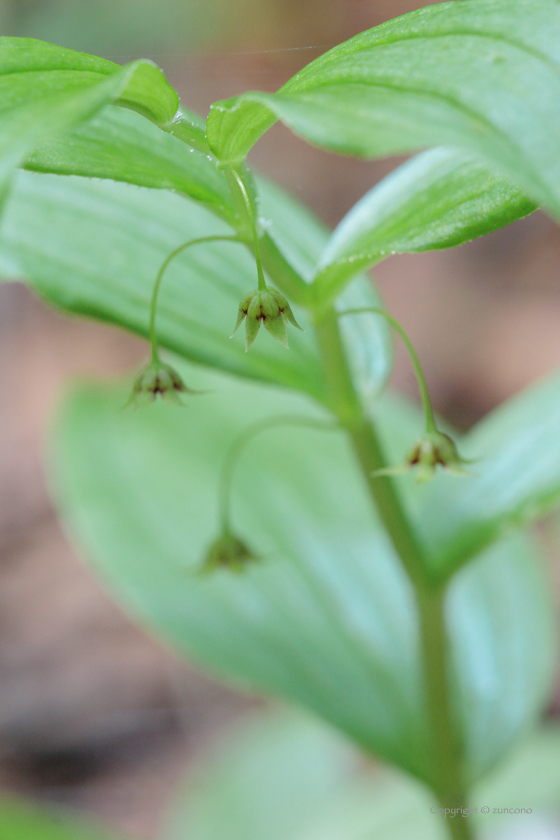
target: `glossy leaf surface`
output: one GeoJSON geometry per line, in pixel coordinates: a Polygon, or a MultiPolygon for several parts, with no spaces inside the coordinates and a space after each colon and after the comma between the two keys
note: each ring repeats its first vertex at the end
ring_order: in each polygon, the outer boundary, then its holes
{"type": "Polygon", "coordinates": [[[148,61],[136,61],[122,68],[108,61],[30,39],[2,38],[0,42],[0,113],[1,119],[0,142],[0,185],[4,190],[12,168],[20,163],[41,142],[75,127],[88,120],[107,104],[114,102],[135,110],[162,126],[171,123],[177,110],[178,98],[159,69],[148,61]]]}
{"type": "MultiPolygon", "coordinates": [[[[359,270],[397,251],[414,251],[453,246],[509,223],[533,210],[534,206],[508,182],[461,153],[441,149],[416,158],[397,170],[366,195],[342,222],[322,254],[319,269],[320,292],[326,305],[359,270]]],[[[133,113],[119,108],[107,108],[88,123],[71,132],[43,143],[26,158],[25,167],[34,171],[114,179],[143,186],[177,191],[203,203],[234,227],[238,222],[226,177],[217,167],[218,160],[212,155],[179,141],[180,125],[165,133],[133,113]]],[[[185,112],[190,124],[199,132],[204,131],[196,115],[185,112]]],[[[308,280],[314,276],[317,252],[313,252],[312,271],[307,271],[308,280]]],[[[297,226],[292,222],[288,228],[287,243],[293,236],[297,226]]]]}
{"type": "Polygon", "coordinates": [[[174,190],[203,203],[231,224],[236,216],[229,187],[224,173],[217,170],[215,159],[177,139],[172,133],[163,132],[136,114],[122,108],[108,107],[85,125],[70,133],[42,144],[25,159],[25,168],[39,172],[111,179],[147,187],[174,190]]]}
{"type": "Polygon", "coordinates": [[[560,118],[556,104],[560,96],[560,6],[553,0],[471,0],[433,5],[388,22],[339,45],[300,71],[276,94],[250,92],[215,105],[208,120],[208,137],[214,152],[223,160],[241,160],[266,129],[279,119],[306,140],[328,150],[365,157],[375,157],[407,152],[436,145],[454,146],[476,155],[513,179],[535,201],[544,203],[560,217],[560,118]]]}
{"type": "MultiPolygon", "coordinates": [[[[217,531],[217,475],[227,448],[240,430],[260,417],[278,414],[317,415],[303,397],[221,379],[200,380],[189,375],[194,387],[211,388],[213,394],[192,399],[187,416],[164,406],[130,414],[116,413],[123,396],[88,388],[77,395],[67,408],[57,435],[57,467],[60,504],[74,534],[122,603],[127,604],[135,616],[153,626],[213,670],[250,687],[280,695],[313,709],[369,750],[427,779],[431,773],[421,686],[421,670],[414,606],[409,585],[375,516],[349,448],[340,433],[290,427],[259,436],[238,464],[233,493],[233,521],[239,535],[262,560],[238,575],[225,570],[202,578],[195,573],[217,531]]],[[[457,714],[463,722],[468,745],[469,775],[476,778],[502,754],[516,734],[534,718],[548,692],[553,651],[551,619],[547,593],[531,549],[520,539],[499,544],[458,577],[452,597],[450,630],[455,653],[457,714]],[[499,603],[490,596],[500,588],[499,603]]],[[[387,430],[398,427],[390,412],[382,417],[387,430]]]]}
{"type": "MultiPolygon", "coordinates": [[[[336,289],[360,269],[395,251],[413,251],[452,246],[511,222],[535,208],[509,183],[466,156],[457,152],[438,150],[402,167],[368,194],[339,226],[321,259],[321,282],[336,289]]],[[[119,108],[106,108],[93,119],[73,131],[43,142],[26,156],[25,167],[35,171],[114,179],[143,186],[176,190],[203,203],[231,224],[235,222],[235,210],[226,177],[217,167],[217,160],[206,147],[203,123],[195,114],[183,111],[163,132],[130,112],[119,108]]],[[[99,72],[111,70],[116,66],[94,57],[70,53],[74,61],[99,72]]],[[[56,48],[31,41],[35,50],[49,55],[56,48]]]]}
{"type": "Polygon", "coordinates": [[[451,149],[437,148],[421,154],[397,169],[363,197],[342,220],[332,235],[321,256],[317,273],[318,293],[327,300],[333,298],[354,274],[392,254],[417,252],[453,247],[507,225],[537,208],[509,183],[461,152],[451,149]]]}
{"type": "Polygon", "coordinates": [[[178,106],[178,96],[166,80],[161,70],[150,61],[140,60],[123,67],[105,59],[89,55],[30,38],[1,37],[0,42],[0,78],[10,95],[2,101],[3,113],[9,112],[14,105],[21,106],[39,101],[49,95],[85,89],[106,78],[120,75],[125,70],[124,81],[116,98],[117,103],[137,111],[159,125],[167,126],[175,117],[178,106]]]}

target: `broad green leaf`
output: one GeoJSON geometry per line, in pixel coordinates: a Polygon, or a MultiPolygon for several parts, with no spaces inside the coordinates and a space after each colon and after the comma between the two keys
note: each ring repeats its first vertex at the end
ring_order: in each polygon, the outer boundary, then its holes
{"type": "MultiPolygon", "coordinates": [[[[216,167],[217,159],[190,148],[133,114],[114,108],[108,108],[92,121],[72,133],[43,145],[26,160],[26,168],[36,171],[120,180],[142,186],[174,190],[202,202],[231,225],[236,225],[235,209],[226,178],[216,167]]],[[[315,276],[318,257],[323,250],[329,234],[328,230],[297,201],[265,179],[258,177],[259,209],[265,234],[262,243],[265,266],[275,267],[278,254],[309,283],[315,276]]],[[[381,321],[367,323],[366,329],[362,318],[346,319],[343,325],[346,346],[352,362],[355,383],[362,394],[369,396],[377,393],[386,380],[393,359],[388,327],[381,321]]],[[[379,300],[363,280],[346,296],[346,306],[379,305],[379,300]]],[[[196,122],[195,114],[188,114],[190,121],[196,122]]]]}
{"type": "Polygon", "coordinates": [[[444,474],[425,488],[423,505],[419,513],[431,566],[436,574],[446,573],[472,556],[509,529],[520,526],[541,516],[560,501],[560,454],[557,443],[560,436],[560,376],[554,374],[523,392],[495,410],[458,443],[463,457],[475,459],[469,468],[474,475],[457,479],[444,474]]]}
{"type": "Polygon", "coordinates": [[[253,92],[214,105],[207,123],[208,138],[215,155],[226,161],[239,161],[278,118],[304,139],[327,150],[369,158],[412,151],[436,145],[454,146],[475,155],[512,179],[536,202],[545,204],[560,217],[560,117],[556,104],[560,97],[560,7],[555,0],[473,0],[433,5],[388,22],[341,44],[300,71],[276,94],[253,92]]]}
{"type": "MultiPolygon", "coordinates": [[[[100,182],[21,172],[17,178],[0,233],[0,276],[25,279],[48,301],[71,312],[100,318],[146,335],[149,321],[149,302],[157,271],[170,252],[188,239],[210,235],[231,235],[235,232],[201,206],[162,190],[148,190],[108,181],[100,182]]],[[[157,329],[161,344],[193,360],[253,378],[258,378],[305,390],[322,400],[327,400],[323,371],[311,324],[302,310],[295,313],[306,332],[289,329],[290,349],[288,353],[264,331],[246,354],[242,334],[230,339],[241,297],[257,284],[254,259],[242,244],[218,243],[189,248],[170,264],[163,281],[158,304],[157,329]]],[[[316,260],[329,235],[323,226],[304,208],[278,188],[260,180],[261,210],[267,222],[267,255],[274,262],[279,255],[307,278],[314,274],[316,260]]],[[[390,370],[392,350],[386,325],[379,321],[366,329],[345,325],[347,348],[353,363],[356,385],[366,395],[378,394],[390,370]]],[[[379,302],[363,277],[349,293],[354,301],[368,300],[372,306],[379,302]]],[[[360,318],[345,319],[358,325],[360,318]]]]}
{"type": "MultiPolygon", "coordinates": [[[[453,246],[506,224],[533,210],[534,206],[507,182],[460,153],[440,149],[419,156],[396,171],[366,195],[341,223],[323,251],[325,233],[317,225],[312,246],[307,246],[307,259],[303,261],[292,243],[298,229],[292,217],[302,212],[284,198],[282,203],[285,234],[282,238],[282,250],[310,281],[315,276],[317,255],[321,253],[318,279],[326,304],[339,291],[345,282],[365,267],[396,251],[414,251],[453,246]]],[[[114,179],[152,188],[172,189],[204,203],[231,225],[237,224],[235,209],[225,174],[217,168],[216,158],[184,144],[129,111],[109,107],[89,122],[70,133],[44,143],[25,160],[25,167],[34,171],[114,179]]],[[[266,242],[278,238],[278,212],[276,208],[275,227],[267,232],[266,242]]],[[[196,125],[196,115],[187,114],[191,124],[196,125]]]]}
{"type": "Polygon", "coordinates": [[[560,732],[557,726],[544,727],[510,754],[502,767],[471,791],[466,818],[460,814],[444,819],[437,815],[438,806],[425,788],[400,774],[352,768],[351,753],[342,751],[339,738],[329,730],[322,730],[313,721],[278,714],[250,721],[239,727],[224,748],[199,764],[191,781],[180,794],[163,840],[222,840],[225,833],[234,840],[260,840],[265,837],[275,838],[276,825],[282,826],[282,840],[404,840],[447,840],[450,819],[468,819],[475,836],[489,838],[521,837],[556,836],[549,832],[560,827],[560,732]],[[514,806],[530,812],[499,816],[492,812],[514,806]]]}
{"type": "Polygon", "coordinates": [[[333,298],[354,274],[392,254],[415,252],[452,247],[508,224],[535,210],[536,206],[505,180],[463,153],[451,149],[439,148],[421,154],[397,169],[363,197],[344,218],[333,233],[320,258],[317,275],[318,293],[326,302],[333,298]]]}
{"type": "Polygon", "coordinates": [[[163,132],[136,114],[122,108],[108,107],[89,122],[70,133],[41,144],[25,161],[25,168],[40,172],[111,179],[147,187],[173,190],[203,203],[232,225],[235,221],[235,210],[225,174],[217,169],[215,159],[177,139],[170,133],[163,132]]]}
{"type": "Polygon", "coordinates": [[[513,753],[507,757],[495,771],[475,788],[474,795],[481,807],[483,803],[490,809],[486,814],[479,813],[475,818],[481,828],[508,829],[513,833],[521,824],[527,832],[526,820],[530,819],[537,825],[532,828],[553,826],[560,830],[560,729],[556,722],[549,722],[525,739],[513,753]],[[495,809],[531,809],[531,816],[518,814],[494,814],[495,809]]]}
{"type": "Polygon", "coordinates": [[[535,721],[553,687],[557,652],[554,607],[545,590],[551,585],[544,573],[544,562],[532,545],[517,535],[496,544],[460,571],[451,583],[446,606],[447,625],[452,641],[451,649],[455,678],[456,702],[465,744],[466,762],[472,780],[480,778],[535,721]]]}
{"type": "Polygon", "coordinates": [[[298,836],[343,792],[359,771],[359,755],[344,739],[318,721],[294,713],[270,714],[252,717],[236,730],[228,742],[197,767],[164,831],[164,840],[224,840],[291,840],[298,836]]]}
{"type": "Polygon", "coordinates": [[[14,105],[32,104],[54,94],[76,91],[95,85],[105,79],[125,73],[120,88],[116,88],[114,98],[118,105],[133,109],[157,124],[167,127],[178,113],[178,95],[166,80],[161,70],[151,62],[146,60],[137,61],[123,67],[105,59],[89,55],[30,38],[1,37],[0,42],[0,77],[6,97],[2,99],[2,113],[6,114],[14,105]]]}
{"type": "Polygon", "coordinates": [[[10,172],[40,143],[75,127],[88,120],[108,104],[114,102],[135,110],[161,125],[171,124],[177,110],[178,98],[159,69],[148,61],[136,61],[122,68],[109,62],[31,39],[1,38],[0,44],[0,190],[5,197],[10,172]]]}
{"type": "MultiPolygon", "coordinates": [[[[234,231],[200,205],[163,190],[148,190],[119,183],[19,172],[0,232],[0,274],[11,279],[24,278],[49,302],[68,311],[99,318],[147,336],[151,293],[157,272],[171,251],[189,239],[213,234],[231,236],[234,231]]],[[[238,334],[230,340],[241,297],[257,284],[253,255],[240,243],[214,243],[188,248],[170,264],[162,282],[156,324],[161,344],[193,360],[246,376],[275,382],[310,392],[320,399],[325,398],[323,372],[313,334],[304,312],[295,312],[307,332],[290,331],[290,351],[286,351],[263,330],[249,353],[245,353],[243,337],[238,334]]]]}
{"type": "Polygon", "coordinates": [[[3,795],[0,799],[0,840],[120,840],[117,835],[93,825],[91,821],[86,819],[80,819],[60,809],[41,807],[34,803],[20,798],[10,797],[3,795]]]}
{"type": "MultiPolygon", "coordinates": [[[[233,521],[239,535],[262,560],[236,575],[226,570],[203,578],[196,573],[217,530],[218,474],[226,451],[241,429],[260,418],[281,414],[317,416],[304,397],[217,377],[199,378],[190,373],[186,380],[213,393],[191,401],[187,417],[162,405],[136,414],[117,412],[123,393],[93,388],[79,391],[68,405],[57,430],[56,467],[59,504],[73,534],[123,605],[215,672],[250,688],[266,691],[307,706],[350,735],[366,749],[426,779],[435,772],[427,739],[415,610],[410,587],[377,520],[347,442],[340,432],[288,427],[264,434],[252,442],[237,467],[233,495],[233,521]]],[[[450,601],[450,626],[456,672],[456,715],[464,724],[470,778],[477,777],[496,761],[517,735],[538,713],[549,689],[553,649],[548,593],[531,548],[519,537],[497,545],[458,575],[450,601]]],[[[396,425],[394,407],[381,417],[387,430],[396,425]]]]}

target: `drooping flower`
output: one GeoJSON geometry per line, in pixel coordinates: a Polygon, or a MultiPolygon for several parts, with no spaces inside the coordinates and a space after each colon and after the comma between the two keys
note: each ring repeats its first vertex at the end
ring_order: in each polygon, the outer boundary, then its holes
{"type": "Polygon", "coordinates": [[[437,465],[445,468],[449,473],[459,476],[466,476],[472,474],[462,466],[469,462],[459,456],[455,443],[448,435],[436,430],[425,432],[415,443],[402,464],[377,470],[372,473],[373,476],[397,476],[414,469],[416,473],[416,482],[423,483],[429,481],[434,477],[437,465]]]}
{"type": "Polygon", "coordinates": [[[185,405],[179,396],[183,394],[193,394],[200,393],[187,387],[180,376],[174,368],[158,359],[153,359],[141,372],[136,379],[133,386],[132,393],[127,405],[132,404],[138,407],[154,402],[158,396],[172,404],[181,406],[185,405]]]}
{"type": "Polygon", "coordinates": [[[230,570],[239,573],[243,571],[248,564],[259,561],[258,559],[243,541],[228,532],[223,532],[221,536],[211,544],[207,552],[202,566],[200,570],[202,574],[209,573],[221,568],[230,570]]]}
{"type": "Polygon", "coordinates": [[[295,327],[303,331],[294,316],[288,301],[277,289],[268,286],[261,290],[254,290],[245,295],[241,301],[238,312],[237,321],[231,337],[235,334],[244,319],[246,319],[245,329],[246,333],[246,352],[255,339],[262,323],[273,337],[288,349],[287,322],[291,323],[295,327]]]}

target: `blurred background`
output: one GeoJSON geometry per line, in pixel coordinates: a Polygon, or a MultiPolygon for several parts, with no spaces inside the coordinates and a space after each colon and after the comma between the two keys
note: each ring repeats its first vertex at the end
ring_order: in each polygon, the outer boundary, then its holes
{"type": "MultiPolygon", "coordinates": [[[[47,493],[41,452],[51,410],[69,377],[113,376],[137,366],[146,356],[145,343],[105,326],[64,318],[42,305],[27,289],[17,283],[0,286],[0,641],[0,787],[84,809],[137,838],[152,838],[184,771],[240,714],[257,704],[220,686],[184,664],[129,621],[84,568],[58,527],[47,493]]],[[[389,258],[375,273],[389,309],[405,325],[422,359],[437,409],[464,430],[504,399],[560,364],[560,232],[544,214],[537,213],[505,230],[450,252],[389,258]]],[[[305,64],[335,44],[395,16],[427,4],[413,0],[0,0],[0,34],[33,37],[123,62],[149,56],[162,67],[187,107],[206,115],[211,102],[251,89],[275,90],[305,64]]],[[[400,161],[366,163],[337,157],[311,148],[276,125],[251,152],[251,162],[307,202],[324,221],[334,226],[357,199],[400,161]]],[[[398,351],[394,384],[416,398],[415,381],[403,352],[398,351]]],[[[550,714],[560,707],[554,700],[550,714]]]]}

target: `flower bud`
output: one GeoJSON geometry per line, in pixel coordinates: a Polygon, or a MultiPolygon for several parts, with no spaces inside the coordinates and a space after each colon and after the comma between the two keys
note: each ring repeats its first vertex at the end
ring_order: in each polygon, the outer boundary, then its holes
{"type": "Polygon", "coordinates": [[[234,335],[244,319],[246,319],[246,352],[257,336],[261,323],[263,323],[270,334],[284,346],[288,349],[288,339],[286,326],[288,322],[297,328],[303,331],[297,322],[286,298],[275,288],[267,286],[264,290],[254,290],[245,295],[241,301],[238,312],[237,321],[231,337],[234,335]]]}
{"type": "Polygon", "coordinates": [[[407,456],[403,464],[378,470],[371,474],[375,476],[393,476],[402,474],[412,469],[416,469],[416,482],[425,483],[433,478],[438,465],[443,467],[451,474],[461,476],[470,475],[469,471],[464,469],[463,464],[469,463],[459,456],[455,443],[448,435],[436,430],[434,431],[426,432],[417,440],[407,456]]]}
{"type": "Polygon", "coordinates": [[[133,404],[138,407],[154,402],[159,395],[166,401],[179,406],[184,405],[180,398],[181,394],[192,393],[199,393],[188,388],[179,375],[171,366],[158,360],[154,360],[139,374],[134,383],[132,393],[128,404],[133,404]]]}
{"type": "Polygon", "coordinates": [[[201,573],[209,573],[221,568],[228,569],[234,572],[241,573],[248,564],[259,560],[251,551],[243,541],[236,537],[228,533],[224,532],[217,540],[212,543],[207,552],[201,569],[201,573]]]}

